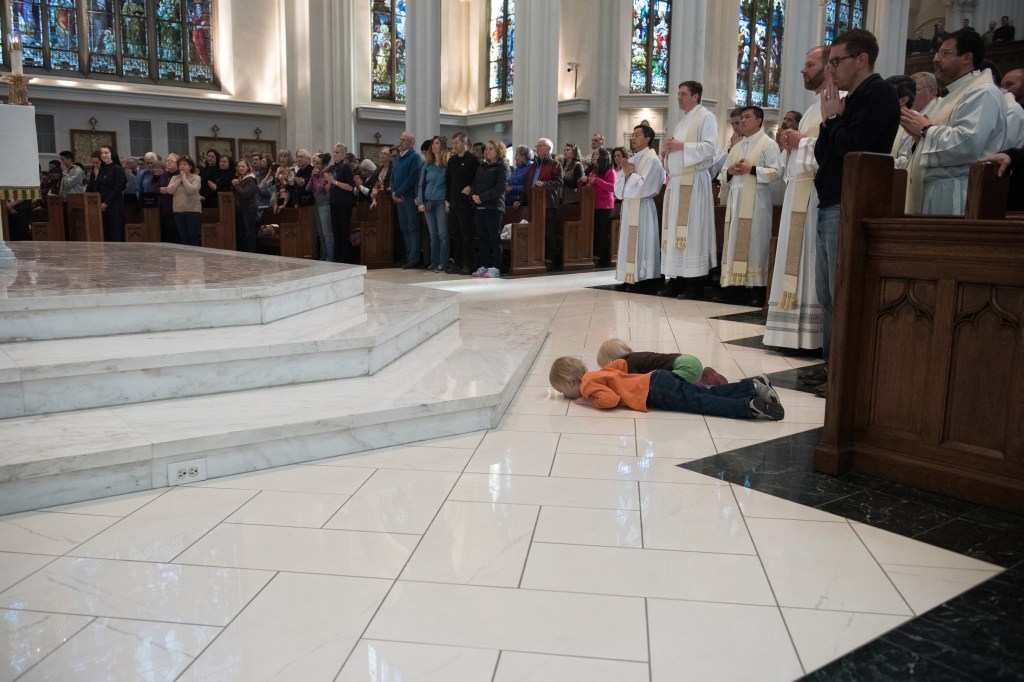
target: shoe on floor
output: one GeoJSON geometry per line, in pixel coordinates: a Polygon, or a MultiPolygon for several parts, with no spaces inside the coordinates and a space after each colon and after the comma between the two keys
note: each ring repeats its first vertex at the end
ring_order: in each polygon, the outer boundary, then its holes
{"type": "Polygon", "coordinates": [[[679,296],[685,289],[683,281],[679,278],[670,278],[667,282],[665,287],[657,291],[657,296],[664,297],[674,298],[679,296]]]}
{"type": "Polygon", "coordinates": [[[488,268],[482,277],[487,278],[500,278],[501,274],[498,268],[492,268],[488,268]]]}
{"type": "Polygon", "coordinates": [[[485,276],[488,269],[482,266],[472,273],[472,277],[476,278],[480,278],[485,276]]]}
{"type": "Polygon", "coordinates": [[[750,400],[749,407],[751,412],[751,416],[756,419],[766,419],[776,421],[780,421],[784,418],[785,412],[781,404],[769,402],[760,397],[755,397],[750,400]]]}
{"type": "Polygon", "coordinates": [[[458,271],[458,275],[472,275],[473,271],[470,266],[461,266],[458,271]]]}
{"type": "Polygon", "coordinates": [[[409,261],[403,265],[401,269],[413,269],[420,268],[421,264],[417,261],[409,261]]]}
{"type": "Polygon", "coordinates": [[[825,383],[828,378],[828,369],[827,365],[817,365],[798,372],[798,380],[802,383],[809,386],[818,386],[825,383]]]}
{"type": "Polygon", "coordinates": [[[770,403],[782,404],[777,392],[772,385],[767,375],[762,374],[751,378],[754,388],[757,393],[757,396],[770,403]]]}

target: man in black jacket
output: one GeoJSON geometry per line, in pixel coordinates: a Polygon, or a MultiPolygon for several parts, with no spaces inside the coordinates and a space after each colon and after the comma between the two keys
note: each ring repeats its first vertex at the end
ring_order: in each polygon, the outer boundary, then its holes
{"type": "Polygon", "coordinates": [[[819,196],[816,256],[816,290],[823,312],[823,352],[826,368],[803,373],[799,376],[805,383],[825,386],[834,306],[836,260],[844,157],[850,152],[869,152],[889,154],[899,126],[900,109],[895,89],[873,70],[879,49],[875,35],[861,29],[854,29],[841,34],[832,44],[826,70],[826,84],[821,93],[821,112],[823,120],[815,146],[815,157],[819,165],[814,184],[819,196]],[[840,99],[840,90],[848,93],[845,99],[840,99]]]}
{"type": "Polygon", "coordinates": [[[452,153],[447,164],[446,175],[446,204],[449,211],[449,223],[451,230],[452,251],[455,261],[455,267],[460,274],[470,274],[476,251],[474,240],[476,232],[473,209],[469,196],[479,162],[476,156],[468,151],[468,142],[465,133],[459,132],[452,136],[452,153]]]}

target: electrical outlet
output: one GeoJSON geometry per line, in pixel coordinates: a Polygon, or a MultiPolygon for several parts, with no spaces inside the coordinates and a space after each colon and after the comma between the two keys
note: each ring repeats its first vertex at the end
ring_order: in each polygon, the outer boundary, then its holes
{"type": "Polygon", "coordinates": [[[168,479],[168,486],[178,485],[206,480],[206,462],[204,457],[200,459],[172,463],[167,465],[168,479]]]}

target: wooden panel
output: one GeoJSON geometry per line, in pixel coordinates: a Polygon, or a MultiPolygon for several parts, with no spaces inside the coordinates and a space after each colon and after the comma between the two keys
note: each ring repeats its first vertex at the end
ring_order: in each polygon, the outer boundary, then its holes
{"type": "Polygon", "coordinates": [[[389,268],[394,266],[394,234],[397,217],[395,213],[395,205],[389,192],[378,192],[377,205],[372,211],[369,203],[363,202],[357,203],[352,222],[353,229],[359,227],[361,231],[360,262],[368,268],[389,268]]]}
{"type": "Polygon", "coordinates": [[[236,250],[235,205],[235,198],[233,192],[219,192],[218,197],[218,209],[204,209],[201,227],[201,243],[202,247],[229,250],[236,250]]]}
{"type": "Polygon", "coordinates": [[[516,275],[544,274],[547,270],[544,262],[545,230],[547,199],[545,187],[529,189],[529,221],[525,223],[515,223],[512,227],[512,237],[509,243],[510,251],[510,267],[509,274],[516,275]]]}
{"type": "Polygon", "coordinates": [[[581,271],[594,269],[593,243],[594,239],[594,214],[595,192],[593,187],[589,185],[580,190],[580,203],[562,207],[562,235],[563,271],[581,271]],[[572,213],[577,213],[578,219],[572,219],[572,213]]]}
{"type": "Polygon", "coordinates": [[[0,235],[5,242],[10,241],[10,236],[8,220],[8,204],[6,200],[0,199],[0,235]]]}
{"type": "Polygon", "coordinates": [[[49,195],[46,198],[46,221],[36,221],[32,223],[32,241],[66,241],[66,203],[62,197],[49,195]]]}
{"type": "Polygon", "coordinates": [[[161,242],[160,213],[159,208],[153,207],[140,207],[138,216],[139,222],[126,222],[125,228],[126,242],[161,242]]]}
{"type": "Polygon", "coordinates": [[[103,242],[103,232],[101,202],[100,194],[87,192],[78,194],[72,194],[67,197],[68,215],[68,234],[71,241],[92,241],[103,242]]]}

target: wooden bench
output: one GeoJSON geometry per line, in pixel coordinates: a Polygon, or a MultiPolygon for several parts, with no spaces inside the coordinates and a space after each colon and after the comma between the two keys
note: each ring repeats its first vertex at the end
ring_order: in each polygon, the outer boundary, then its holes
{"type": "Polygon", "coordinates": [[[971,171],[966,216],[903,216],[902,186],[896,181],[891,156],[859,153],[846,155],[836,274],[836,295],[824,431],[814,457],[815,470],[832,474],[855,471],[1017,513],[1024,512],[1024,298],[1024,220],[1005,220],[1006,178],[998,178],[992,165],[976,164],[971,171]]]}
{"type": "Polygon", "coordinates": [[[352,219],[352,230],[359,229],[361,238],[360,251],[360,263],[370,269],[394,267],[395,232],[397,228],[397,218],[395,206],[390,191],[378,192],[377,205],[371,211],[370,203],[363,201],[357,202],[352,219]]]}
{"type": "Polygon", "coordinates": [[[529,201],[527,206],[528,222],[522,223],[519,210],[507,208],[502,225],[511,224],[511,238],[503,243],[509,253],[509,275],[527,275],[544,274],[547,270],[545,263],[545,226],[547,202],[546,190],[542,187],[529,188],[529,201]]]}
{"type": "Polygon", "coordinates": [[[235,197],[233,192],[218,192],[218,208],[204,208],[201,228],[201,247],[212,248],[236,251],[235,197]]]}
{"type": "Polygon", "coordinates": [[[563,205],[560,210],[559,221],[562,245],[563,265],[564,272],[594,270],[594,213],[595,191],[592,186],[587,186],[579,191],[579,203],[563,205]]]}
{"type": "Polygon", "coordinates": [[[160,209],[156,207],[145,207],[137,205],[130,211],[126,210],[125,237],[126,241],[131,243],[150,242],[162,242],[160,209]]]}
{"type": "MultiPolygon", "coordinates": [[[[264,210],[260,225],[278,225],[277,234],[267,234],[262,228],[257,238],[257,248],[263,252],[287,257],[317,259],[315,229],[315,205],[283,208],[275,215],[270,209],[264,210]]],[[[232,239],[234,238],[233,213],[232,211],[232,239]]]]}
{"type": "MultiPolygon", "coordinates": [[[[47,195],[44,200],[45,210],[45,220],[33,220],[31,224],[32,236],[32,241],[67,241],[67,206],[63,197],[52,195],[47,195]]],[[[102,235],[102,228],[100,234],[102,235]]]]}

